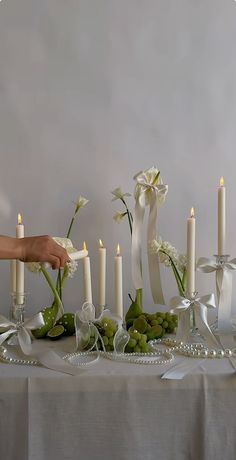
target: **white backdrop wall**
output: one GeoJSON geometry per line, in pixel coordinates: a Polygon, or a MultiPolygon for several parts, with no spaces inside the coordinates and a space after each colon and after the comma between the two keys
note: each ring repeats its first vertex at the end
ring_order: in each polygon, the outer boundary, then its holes
{"type": "MultiPolygon", "coordinates": [[[[236,132],[236,1],[230,0],[3,0],[0,5],[0,192],[9,198],[12,212],[1,214],[1,233],[13,235],[18,211],[22,213],[28,235],[43,234],[64,235],[73,209],[72,201],[82,194],[90,200],[89,205],[83,210],[73,232],[74,243],[80,247],[85,238],[93,262],[92,269],[95,300],[97,295],[97,253],[98,239],[102,237],[108,249],[108,304],[113,304],[113,259],[116,243],[120,242],[124,259],[124,281],[126,306],[128,305],[127,292],[132,290],[130,271],[130,239],[127,224],[117,225],[112,218],[114,211],[121,208],[111,203],[111,190],[119,185],[126,191],[133,191],[134,184],[132,178],[135,173],[154,164],[160,168],[164,181],[169,184],[169,194],[165,205],[160,211],[159,234],[185,252],[185,221],[191,206],[196,206],[197,222],[197,254],[209,256],[216,252],[216,188],[221,175],[225,176],[228,197],[227,208],[227,251],[236,256],[235,226],[236,208],[235,156],[236,132]]],[[[44,281],[27,273],[27,289],[30,293],[29,303],[34,310],[49,302],[50,295],[44,281]]],[[[82,301],[82,267],[77,275],[68,285],[65,294],[66,308],[74,310],[82,301]]],[[[3,260],[0,264],[0,288],[1,310],[6,313],[9,305],[9,266],[3,260]]],[[[163,267],[163,278],[167,299],[176,292],[171,274],[163,267]]],[[[213,276],[198,275],[199,290],[206,293],[214,288],[213,276]]],[[[145,300],[146,308],[153,308],[148,282],[146,279],[145,300]]]]}

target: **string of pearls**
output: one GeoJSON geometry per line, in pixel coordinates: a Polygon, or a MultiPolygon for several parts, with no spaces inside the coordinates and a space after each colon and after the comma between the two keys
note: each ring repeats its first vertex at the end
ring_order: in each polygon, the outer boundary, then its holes
{"type": "Polygon", "coordinates": [[[148,342],[155,351],[159,345],[162,344],[168,347],[168,350],[173,353],[177,353],[183,355],[187,357],[202,358],[219,358],[217,359],[236,357],[236,348],[230,349],[210,349],[202,343],[186,343],[170,338],[163,339],[159,339],[148,342]]]}
{"type": "Polygon", "coordinates": [[[22,359],[17,358],[13,358],[13,357],[8,355],[8,351],[5,347],[1,346],[0,347],[0,360],[1,360],[6,363],[21,365],[39,365],[39,363],[37,360],[31,359],[26,359],[20,358],[22,359]]]}
{"type": "Polygon", "coordinates": [[[161,350],[156,350],[148,353],[122,353],[106,352],[102,352],[102,356],[115,361],[124,362],[135,364],[159,365],[167,364],[174,360],[174,354],[169,350],[159,351],[161,350]]]}

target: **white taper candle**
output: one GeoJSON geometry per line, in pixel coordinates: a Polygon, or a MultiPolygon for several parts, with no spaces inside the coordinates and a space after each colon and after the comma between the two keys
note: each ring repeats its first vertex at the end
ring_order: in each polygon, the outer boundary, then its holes
{"type": "Polygon", "coordinates": [[[117,250],[117,254],[115,258],[115,314],[121,318],[123,319],[123,284],[122,263],[122,257],[120,253],[120,247],[118,243],[117,250]]]}
{"type": "MultiPolygon", "coordinates": [[[[16,300],[18,305],[22,305],[24,302],[24,263],[17,259],[16,264],[16,300]]],[[[22,222],[22,219],[21,214],[18,214],[18,223],[16,227],[16,238],[24,238],[24,226],[22,222]]]]}
{"type": "Polygon", "coordinates": [[[103,244],[101,240],[99,240],[100,247],[99,248],[99,306],[103,308],[106,304],[106,249],[103,244]]]}
{"type": "Polygon", "coordinates": [[[225,253],[226,228],[226,190],[224,184],[224,179],[222,176],[220,180],[220,185],[218,189],[218,255],[224,255],[225,253]]]}
{"type": "Polygon", "coordinates": [[[191,215],[187,220],[187,291],[188,295],[192,295],[195,291],[195,257],[196,259],[195,250],[195,233],[196,221],[194,215],[194,208],[191,208],[191,215]]]}
{"type": "MultiPolygon", "coordinates": [[[[90,258],[91,257],[87,256],[83,258],[83,272],[84,278],[83,276],[84,282],[84,302],[87,302],[92,303],[92,293],[91,274],[91,269],[90,258]]],[[[85,252],[87,250],[86,245],[86,243],[84,243],[84,248],[85,252]]]]}

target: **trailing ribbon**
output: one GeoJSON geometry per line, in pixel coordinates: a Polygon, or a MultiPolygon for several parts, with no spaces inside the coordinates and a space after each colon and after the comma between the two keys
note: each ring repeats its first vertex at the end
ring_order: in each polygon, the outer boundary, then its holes
{"type": "MultiPolygon", "coordinates": [[[[165,201],[165,197],[168,191],[168,186],[163,184],[157,169],[153,167],[154,168],[139,173],[133,178],[137,182],[135,190],[135,196],[136,202],[134,211],[132,240],[132,276],[135,290],[143,288],[142,267],[142,231],[145,212],[145,207],[149,205],[149,211],[147,235],[147,244],[157,237],[156,232],[157,210],[160,204],[165,201]]],[[[164,300],[161,283],[159,263],[158,255],[152,254],[148,250],[149,273],[152,295],[155,303],[164,304],[164,300]]]]}
{"type": "Polygon", "coordinates": [[[86,349],[86,351],[91,351],[95,347],[97,347],[98,340],[100,340],[102,348],[105,353],[105,346],[101,335],[97,326],[104,316],[114,320],[118,324],[118,328],[113,341],[114,351],[117,353],[123,353],[126,346],[128,342],[130,337],[127,331],[123,329],[122,324],[122,320],[116,316],[112,315],[109,309],[105,309],[97,319],[95,316],[95,308],[93,304],[87,302],[82,305],[82,307],[75,315],[76,346],[76,350],[82,351],[86,349]],[[94,339],[93,343],[89,345],[91,334],[94,339]]]}
{"type": "Polygon", "coordinates": [[[216,288],[218,303],[218,330],[224,334],[232,333],[232,318],[233,314],[232,307],[232,275],[231,271],[236,269],[236,259],[232,259],[231,261],[222,264],[217,264],[214,260],[206,258],[200,258],[197,265],[197,269],[202,272],[207,273],[216,272],[216,288]]]}
{"type": "Polygon", "coordinates": [[[42,313],[40,312],[24,322],[23,324],[16,324],[10,321],[6,318],[0,314],[0,327],[8,330],[0,335],[0,346],[8,339],[10,335],[17,335],[18,341],[21,348],[24,354],[29,355],[32,351],[32,343],[31,338],[32,336],[31,331],[45,325],[42,313]]]}
{"type": "Polygon", "coordinates": [[[180,296],[173,297],[170,302],[171,310],[172,313],[178,314],[178,326],[176,336],[177,340],[184,341],[188,341],[190,334],[190,312],[192,311],[195,317],[195,323],[198,330],[201,335],[206,341],[208,345],[212,347],[218,345],[217,341],[210,329],[207,319],[207,308],[216,308],[214,294],[210,294],[190,300],[180,296]]]}
{"type": "Polygon", "coordinates": [[[10,321],[6,318],[0,314],[0,328],[8,330],[0,335],[0,346],[12,335],[16,335],[21,349],[25,355],[33,357],[37,359],[40,364],[48,368],[59,372],[66,373],[72,375],[77,375],[82,373],[84,371],[80,368],[77,368],[64,361],[59,355],[52,350],[40,350],[35,341],[33,346],[32,343],[32,336],[31,331],[45,325],[42,313],[40,312],[27,320],[22,324],[16,324],[10,321]]]}

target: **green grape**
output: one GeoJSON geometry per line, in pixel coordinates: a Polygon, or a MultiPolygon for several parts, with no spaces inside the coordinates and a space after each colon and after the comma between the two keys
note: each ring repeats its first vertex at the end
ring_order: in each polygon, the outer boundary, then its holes
{"type": "Polygon", "coordinates": [[[112,351],[112,347],[108,344],[106,347],[106,350],[107,352],[112,351]]]}
{"type": "Polygon", "coordinates": [[[150,324],[152,325],[150,326],[154,326],[160,324],[158,320],[159,319],[154,319],[156,320],[152,320],[150,324]]]}
{"type": "Polygon", "coordinates": [[[168,326],[168,323],[165,319],[165,321],[163,321],[162,326],[165,330],[168,326]]]}
{"type": "Polygon", "coordinates": [[[148,343],[145,343],[145,344],[141,346],[141,351],[144,353],[148,353],[149,351],[149,347],[148,343]]]}
{"type": "Polygon", "coordinates": [[[169,322],[168,327],[166,330],[166,332],[171,333],[173,333],[175,329],[176,326],[175,325],[173,322],[169,322]]]}
{"type": "Polygon", "coordinates": [[[157,325],[152,327],[151,328],[147,333],[147,339],[149,340],[153,340],[159,338],[163,335],[163,329],[161,325],[157,325]]]}
{"type": "Polygon", "coordinates": [[[127,345],[130,349],[134,348],[137,344],[137,340],[133,339],[135,338],[130,338],[128,344],[127,345]]]}
{"type": "Polygon", "coordinates": [[[130,333],[130,336],[131,338],[136,340],[139,341],[141,337],[141,335],[138,331],[134,331],[130,333]]]}
{"type": "Polygon", "coordinates": [[[113,342],[114,336],[110,338],[109,339],[109,343],[108,341],[109,345],[113,346],[113,342]]]}
{"type": "Polygon", "coordinates": [[[172,315],[170,313],[166,313],[166,320],[168,321],[172,320],[172,315]]]}
{"type": "Polygon", "coordinates": [[[106,329],[105,332],[106,336],[109,338],[113,337],[114,335],[113,331],[110,329],[106,329]]]}
{"type": "Polygon", "coordinates": [[[164,321],[166,318],[166,314],[163,312],[157,312],[157,315],[163,319],[164,321]]]}
{"type": "Polygon", "coordinates": [[[142,336],[140,340],[139,341],[138,345],[142,347],[142,346],[146,344],[147,340],[147,336],[142,336]]]}
{"type": "Polygon", "coordinates": [[[127,345],[126,344],[125,353],[132,353],[134,351],[133,348],[131,348],[127,345]]]}
{"type": "Polygon", "coordinates": [[[145,318],[143,318],[144,317],[141,317],[141,316],[134,320],[133,326],[135,330],[136,329],[138,332],[143,333],[146,331],[148,324],[145,318]]]}
{"type": "Polygon", "coordinates": [[[109,341],[108,337],[106,336],[102,336],[103,342],[105,347],[108,345],[109,341]]]}
{"type": "Polygon", "coordinates": [[[134,348],[134,352],[136,353],[140,353],[141,351],[141,349],[137,344],[134,348]]]}
{"type": "Polygon", "coordinates": [[[157,318],[157,324],[160,324],[160,326],[163,322],[163,318],[159,316],[157,318]]]}
{"type": "Polygon", "coordinates": [[[156,314],[149,314],[149,318],[148,319],[150,323],[152,320],[156,320],[156,314]]]}

